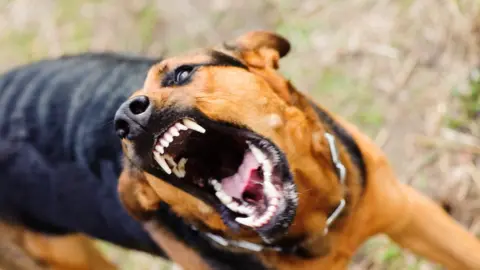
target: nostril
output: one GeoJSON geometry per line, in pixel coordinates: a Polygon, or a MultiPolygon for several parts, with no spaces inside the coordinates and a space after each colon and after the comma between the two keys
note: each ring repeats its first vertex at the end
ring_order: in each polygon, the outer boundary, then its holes
{"type": "Polygon", "coordinates": [[[129,105],[129,108],[131,112],[135,115],[141,114],[142,113],[146,111],[150,104],[149,101],[148,97],[144,96],[137,96],[139,97],[134,98],[129,105]]]}
{"type": "Polygon", "coordinates": [[[116,121],[115,122],[115,129],[118,136],[123,139],[124,138],[127,136],[130,130],[130,127],[127,121],[121,119],[116,121]]]}

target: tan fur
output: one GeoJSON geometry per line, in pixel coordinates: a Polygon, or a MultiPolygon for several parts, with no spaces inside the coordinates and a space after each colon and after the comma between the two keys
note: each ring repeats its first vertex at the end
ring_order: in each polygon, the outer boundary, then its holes
{"type": "MultiPolygon", "coordinates": [[[[178,65],[205,62],[210,58],[204,51],[196,51],[185,56],[167,59],[151,68],[143,88],[133,95],[147,95],[158,109],[164,106],[195,107],[210,118],[247,126],[257,133],[272,140],[286,154],[299,195],[299,204],[294,221],[287,232],[289,236],[308,236],[302,246],[318,256],[308,260],[303,258],[264,251],[258,255],[265,263],[278,269],[345,269],[357,248],[368,238],[379,233],[386,233],[401,245],[452,269],[480,269],[480,243],[440,209],[434,202],[398,181],[382,151],[352,125],[339,117],[329,113],[334,119],[348,131],[358,144],[364,157],[368,176],[364,190],[358,182],[359,171],[351,162],[345,149],[339,145],[340,158],[347,169],[346,189],[339,184],[331,163],[329,147],[323,136],[329,127],[320,121],[310,105],[308,97],[298,91],[277,72],[279,58],[288,52],[288,41],[277,35],[266,32],[252,32],[240,37],[226,48],[221,46],[216,48],[237,58],[249,67],[249,71],[233,67],[205,66],[197,71],[192,82],[181,87],[162,87],[160,82],[165,73],[178,65]],[[328,213],[344,196],[348,197],[347,215],[337,220],[327,236],[322,235],[328,213]],[[276,120],[283,124],[272,128],[270,115],[276,115],[276,120]]],[[[136,189],[119,187],[120,193],[127,208],[136,216],[141,216],[161,201],[168,203],[176,213],[183,217],[187,222],[198,223],[211,229],[223,231],[227,237],[262,243],[256,233],[245,229],[234,235],[222,222],[219,215],[208,206],[189,194],[145,172],[139,172],[127,166],[121,175],[132,185],[138,185],[147,190],[139,193],[136,189]],[[135,207],[128,204],[133,200],[127,198],[136,198],[135,207]]],[[[124,147],[127,158],[134,153],[124,147]]],[[[124,140],[124,144],[132,143],[124,140]]]]}
{"type": "Polygon", "coordinates": [[[32,257],[31,254],[27,253],[23,246],[22,236],[24,231],[22,227],[0,222],[0,269],[5,270],[47,270],[37,259],[32,257]]]}
{"type": "Polygon", "coordinates": [[[85,236],[80,234],[64,236],[48,236],[43,234],[30,231],[22,227],[1,223],[0,226],[0,247],[2,247],[0,258],[0,267],[4,267],[9,270],[39,270],[43,269],[60,270],[112,270],[117,268],[114,265],[104,258],[102,254],[96,247],[93,240],[85,236]]]}

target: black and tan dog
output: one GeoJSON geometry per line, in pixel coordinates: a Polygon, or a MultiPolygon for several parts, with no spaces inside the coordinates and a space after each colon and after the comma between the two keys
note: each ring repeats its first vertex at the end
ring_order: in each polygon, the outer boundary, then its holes
{"type": "Polygon", "coordinates": [[[0,77],[0,197],[0,236],[14,233],[20,245],[33,256],[54,269],[114,269],[95,249],[89,236],[171,259],[187,269],[276,269],[344,268],[357,247],[371,235],[384,232],[405,247],[454,269],[479,269],[479,243],[451,219],[435,203],[397,182],[382,152],[351,125],[312,102],[277,73],[278,60],[290,50],[288,42],[274,33],[252,32],[220,47],[166,60],[129,57],[115,54],[88,54],[43,61],[15,69],[0,77]],[[125,163],[122,168],[122,145],[114,130],[124,139],[125,163]],[[120,200],[130,214],[142,222],[135,221],[125,210],[120,200]],[[139,87],[143,89],[128,99],[139,87]]]}
{"type": "MultiPolygon", "coordinates": [[[[126,208],[139,219],[150,222],[161,205],[165,203],[203,238],[227,250],[238,252],[259,260],[264,268],[283,269],[345,269],[356,250],[367,238],[379,233],[385,233],[402,246],[451,269],[480,269],[480,242],[452,219],[431,200],[398,181],[383,152],[352,125],[318,105],[299,91],[277,72],[279,59],[289,53],[289,41],[275,34],[266,32],[250,32],[234,41],[212,49],[202,50],[159,62],[150,69],[143,87],[118,108],[115,119],[116,130],[122,140],[125,157],[125,166],[120,178],[119,191],[126,208]]],[[[189,257],[179,255],[177,262],[189,269],[199,269],[188,263],[189,257]]],[[[150,229],[151,235],[162,235],[162,230],[150,229]]],[[[183,239],[181,233],[176,232],[178,239],[183,239]]]]}
{"type": "MultiPolygon", "coordinates": [[[[99,54],[95,53],[64,57],[42,61],[17,68],[0,76],[0,253],[0,268],[13,270],[32,263],[27,260],[20,262],[18,256],[13,257],[7,254],[22,254],[14,245],[20,246],[33,258],[54,269],[110,269],[115,268],[96,249],[90,237],[104,240],[131,249],[139,250],[163,257],[169,257],[165,253],[188,255],[186,246],[201,249],[202,261],[207,261],[210,267],[228,268],[229,264],[248,267],[253,263],[245,256],[233,254],[209,246],[209,242],[200,238],[197,231],[193,230],[172,213],[166,204],[156,211],[157,220],[173,228],[184,237],[181,243],[169,244],[164,251],[156,243],[171,243],[169,234],[155,235],[153,239],[145,230],[143,225],[128,214],[118,198],[117,187],[122,165],[122,147],[113,127],[113,120],[116,110],[134,91],[142,86],[149,68],[160,60],[113,54],[99,54]]],[[[147,226],[157,226],[153,223],[147,226]]]]}

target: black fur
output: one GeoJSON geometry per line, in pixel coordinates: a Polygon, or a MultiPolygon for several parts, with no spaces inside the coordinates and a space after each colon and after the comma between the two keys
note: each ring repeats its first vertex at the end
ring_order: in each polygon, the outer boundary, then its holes
{"type": "Polygon", "coordinates": [[[212,51],[211,50],[210,55],[212,58],[211,63],[206,64],[208,65],[217,66],[227,66],[236,67],[248,70],[247,66],[237,59],[221,52],[217,51],[212,51]]]}
{"type": "MultiPolygon", "coordinates": [[[[113,126],[113,117],[118,107],[134,91],[142,87],[147,71],[158,59],[123,56],[115,54],[83,54],[38,62],[12,70],[0,77],[0,219],[18,223],[36,231],[52,234],[63,234],[79,232],[128,248],[144,251],[161,256],[166,256],[154,243],[139,223],[129,216],[120,203],[117,192],[117,179],[121,171],[121,146],[113,126]]],[[[174,214],[164,204],[157,214],[158,218],[188,245],[198,250],[215,269],[265,269],[253,256],[226,252],[212,246],[174,214]]]]}

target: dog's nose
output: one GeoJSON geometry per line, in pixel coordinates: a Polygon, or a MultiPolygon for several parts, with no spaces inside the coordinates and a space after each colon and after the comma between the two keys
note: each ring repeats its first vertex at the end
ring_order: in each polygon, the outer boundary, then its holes
{"type": "Polygon", "coordinates": [[[133,139],[142,133],[145,132],[146,126],[151,116],[152,106],[147,96],[138,96],[124,102],[119,108],[115,114],[114,123],[115,128],[117,135],[121,138],[133,139]]]}

